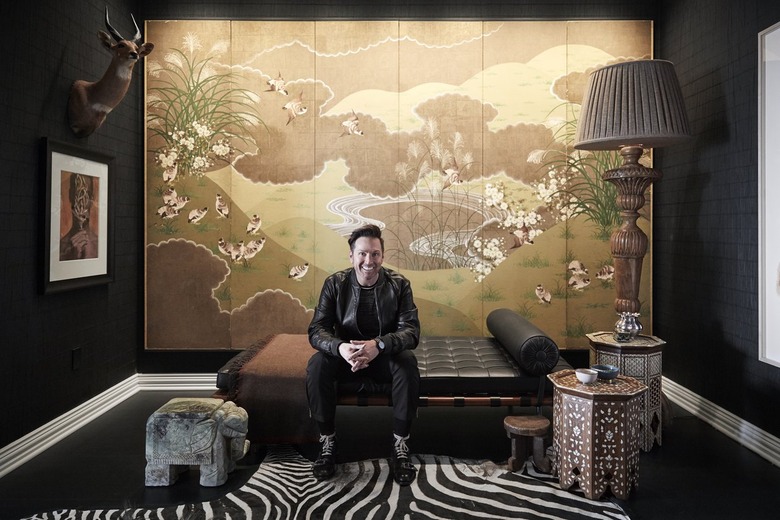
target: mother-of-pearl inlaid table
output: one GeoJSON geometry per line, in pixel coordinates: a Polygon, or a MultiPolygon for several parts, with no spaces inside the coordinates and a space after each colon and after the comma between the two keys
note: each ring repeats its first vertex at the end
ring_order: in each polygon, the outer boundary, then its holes
{"type": "Polygon", "coordinates": [[[598,499],[609,489],[616,498],[627,499],[630,491],[638,485],[639,465],[641,395],[647,390],[647,386],[634,378],[620,375],[611,382],[599,380],[592,384],[583,384],[577,379],[574,370],[564,370],[547,375],[554,386],[553,411],[553,448],[556,454],[553,465],[553,474],[558,475],[561,488],[567,489],[578,483],[585,496],[590,499],[598,499]]]}
{"type": "Polygon", "coordinates": [[[640,442],[640,448],[644,451],[650,451],[656,443],[661,447],[662,441],[662,406],[664,399],[662,392],[662,360],[663,348],[666,342],[655,336],[647,335],[639,335],[635,338],[627,342],[619,342],[614,339],[612,332],[597,332],[586,335],[595,354],[595,364],[608,364],[618,366],[621,374],[636,378],[648,386],[648,391],[642,396],[642,407],[640,419],[643,427],[640,442]]]}

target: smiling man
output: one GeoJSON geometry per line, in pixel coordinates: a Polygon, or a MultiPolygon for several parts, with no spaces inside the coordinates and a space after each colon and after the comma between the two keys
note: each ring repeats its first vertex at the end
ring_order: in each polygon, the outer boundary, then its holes
{"type": "Polygon", "coordinates": [[[308,363],[306,384],[310,409],[320,431],[320,455],[313,464],[314,477],[321,480],[329,478],[335,473],[336,451],[336,382],[354,383],[363,391],[372,384],[389,384],[392,390],[393,410],[392,468],[395,481],[406,486],[415,480],[416,470],[410,460],[407,443],[418,400],[420,378],[416,359],[412,351],[418,346],[420,331],[418,314],[409,281],[398,273],[383,267],[384,245],[380,228],[374,225],[365,225],[353,231],[348,240],[352,267],[330,275],[324,282],[317,307],[308,331],[310,343],[317,350],[308,363]]]}

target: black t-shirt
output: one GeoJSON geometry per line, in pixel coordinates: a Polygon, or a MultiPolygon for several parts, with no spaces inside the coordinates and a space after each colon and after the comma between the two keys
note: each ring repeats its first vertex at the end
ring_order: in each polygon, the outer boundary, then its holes
{"type": "Polygon", "coordinates": [[[377,309],[376,298],[374,289],[375,285],[370,287],[362,287],[360,292],[356,318],[358,327],[364,339],[372,339],[377,337],[380,333],[379,320],[377,309]]]}

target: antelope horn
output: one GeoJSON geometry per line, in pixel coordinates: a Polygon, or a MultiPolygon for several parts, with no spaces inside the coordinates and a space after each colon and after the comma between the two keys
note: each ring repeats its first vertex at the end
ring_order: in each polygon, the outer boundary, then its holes
{"type": "Polygon", "coordinates": [[[133,15],[131,13],[131,17],[133,21],[136,31],[133,37],[133,42],[136,43],[141,40],[142,37],[140,29],[138,27],[133,15]]]}
{"type": "Polygon", "coordinates": [[[109,18],[108,12],[108,8],[106,5],[105,16],[105,24],[107,29],[114,39],[118,42],[124,40],[120,33],[113,28],[110,23],[109,18]]]}

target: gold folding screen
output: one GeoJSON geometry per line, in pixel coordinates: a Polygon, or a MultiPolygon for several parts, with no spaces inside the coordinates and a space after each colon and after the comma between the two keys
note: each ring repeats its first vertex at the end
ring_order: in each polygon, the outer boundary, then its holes
{"type": "MultiPolygon", "coordinates": [[[[599,179],[602,169],[616,159],[612,155],[575,152],[571,144],[588,71],[610,62],[652,57],[652,23],[643,21],[149,21],[144,34],[156,47],[145,63],[146,125],[146,348],[151,349],[241,349],[273,333],[305,333],[324,277],[349,265],[346,235],[359,224],[372,221],[383,227],[386,244],[385,266],[400,271],[412,281],[424,335],[486,335],[485,318],[493,308],[508,307],[525,315],[564,347],[585,345],[584,333],[611,328],[615,321],[608,236],[619,222],[612,187],[599,179]]],[[[651,251],[645,264],[641,295],[643,323],[651,324],[651,251]]],[[[650,234],[649,204],[640,225],[650,234]]]]}

